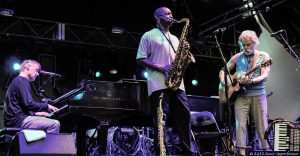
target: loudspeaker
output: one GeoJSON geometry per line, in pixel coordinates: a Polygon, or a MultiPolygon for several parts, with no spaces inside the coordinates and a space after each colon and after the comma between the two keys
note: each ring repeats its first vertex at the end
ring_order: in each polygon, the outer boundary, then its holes
{"type": "Polygon", "coordinates": [[[19,132],[15,137],[13,141],[13,145],[11,151],[11,153],[15,156],[76,156],[76,150],[74,140],[72,134],[51,134],[47,133],[46,138],[40,140],[28,143],[26,140],[23,132],[19,132]]]}

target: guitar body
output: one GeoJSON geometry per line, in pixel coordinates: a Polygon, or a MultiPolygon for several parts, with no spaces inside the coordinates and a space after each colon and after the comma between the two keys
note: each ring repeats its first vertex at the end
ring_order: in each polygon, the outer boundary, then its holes
{"type": "MultiPolygon", "coordinates": [[[[231,78],[233,83],[230,82],[229,76],[228,76],[227,80],[228,92],[228,99],[230,99],[235,92],[238,91],[239,91],[240,87],[238,82],[236,74],[232,75],[230,75],[231,78]]],[[[220,83],[219,84],[219,91],[218,89],[219,97],[219,103],[225,103],[226,101],[225,86],[221,86],[223,85],[220,83]]]]}

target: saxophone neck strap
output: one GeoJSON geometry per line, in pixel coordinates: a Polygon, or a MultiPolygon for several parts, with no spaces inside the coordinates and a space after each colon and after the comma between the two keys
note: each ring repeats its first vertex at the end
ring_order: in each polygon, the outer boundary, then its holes
{"type": "MultiPolygon", "coordinates": [[[[161,29],[160,27],[159,29],[163,35],[169,43],[171,46],[174,52],[175,54],[176,52],[176,51],[170,39],[170,38],[167,37],[161,29]]],[[[169,35],[169,37],[170,37],[170,36],[169,35]]]]}

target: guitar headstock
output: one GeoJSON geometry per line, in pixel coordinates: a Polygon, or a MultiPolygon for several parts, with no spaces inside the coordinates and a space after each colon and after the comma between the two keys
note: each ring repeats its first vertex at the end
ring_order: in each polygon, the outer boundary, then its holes
{"type": "Polygon", "coordinates": [[[272,59],[269,59],[269,60],[262,64],[261,63],[261,67],[266,67],[271,65],[272,63],[272,59]]]}

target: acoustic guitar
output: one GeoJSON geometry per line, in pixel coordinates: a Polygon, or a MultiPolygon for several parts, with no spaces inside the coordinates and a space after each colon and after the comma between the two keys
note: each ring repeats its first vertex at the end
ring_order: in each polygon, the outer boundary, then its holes
{"type": "MultiPolygon", "coordinates": [[[[231,98],[233,94],[238,94],[241,90],[245,91],[244,89],[240,89],[242,88],[238,82],[241,74],[240,72],[236,72],[235,74],[231,75],[227,75],[227,79],[228,93],[228,99],[230,99],[231,98]],[[230,81],[229,76],[230,76],[232,80],[232,84],[230,81]]],[[[250,75],[250,74],[259,69],[263,67],[266,67],[271,65],[272,64],[272,60],[270,58],[269,60],[262,64],[257,65],[244,74],[246,76],[250,75]]],[[[225,88],[220,82],[219,84],[219,103],[225,103],[226,101],[225,88]]],[[[236,97],[235,95],[234,97],[236,97]]]]}

